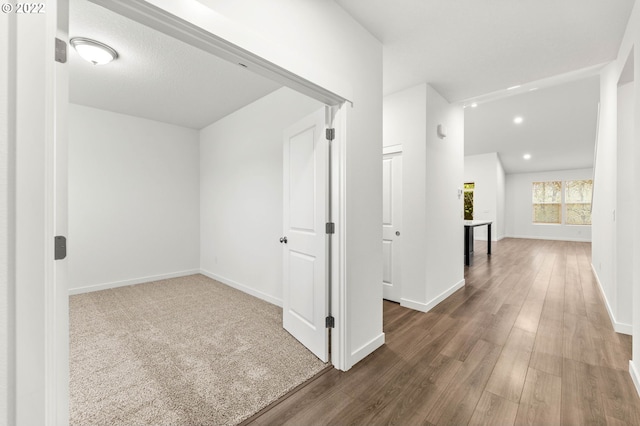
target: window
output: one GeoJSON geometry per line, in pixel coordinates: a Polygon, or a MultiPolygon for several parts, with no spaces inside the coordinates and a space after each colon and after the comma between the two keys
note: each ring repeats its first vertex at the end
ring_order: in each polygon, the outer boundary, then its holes
{"type": "Polygon", "coordinates": [[[591,225],[591,210],[592,188],[593,183],[592,180],[577,180],[575,181],[569,181],[565,182],[565,223],[569,225],[591,225]]]}
{"type": "Polygon", "coordinates": [[[553,181],[549,182],[533,182],[533,223],[550,223],[559,224],[562,222],[561,217],[562,191],[561,193],[562,181],[553,181]]]}
{"type": "Polygon", "coordinates": [[[546,224],[591,225],[591,206],[592,180],[576,180],[574,181],[565,181],[533,182],[532,196],[533,208],[533,223],[546,224]]]}
{"type": "Polygon", "coordinates": [[[473,220],[473,203],[475,183],[464,183],[464,220],[473,220]]]}

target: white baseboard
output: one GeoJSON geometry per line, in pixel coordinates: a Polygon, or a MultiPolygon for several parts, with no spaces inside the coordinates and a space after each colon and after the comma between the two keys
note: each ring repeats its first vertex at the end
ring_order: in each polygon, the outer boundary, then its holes
{"type": "Polygon", "coordinates": [[[630,374],[635,387],[638,394],[640,397],[640,375],[638,374],[638,370],[635,366],[633,360],[629,360],[629,372],[630,374]]]}
{"type": "Polygon", "coordinates": [[[615,317],[608,300],[603,287],[593,264],[591,265],[592,272],[600,290],[602,296],[614,330],[618,333],[629,335],[633,335],[633,328],[631,324],[627,324],[618,322],[615,317]]]}
{"type": "Polygon", "coordinates": [[[416,310],[423,312],[427,312],[429,311],[456,291],[461,288],[465,285],[465,280],[463,279],[451,287],[430,301],[426,302],[419,302],[404,298],[401,299],[401,306],[416,310]]]}
{"type": "Polygon", "coordinates": [[[385,334],[381,333],[373,339],[364,345],[352,352],[350,358],[347,363],[348,367],[345,371],[349,369],[357,363],[373,352],[380,347],[385,343],[385,334]]]}
{"type": "Polygon", "coordinates": [[[592,242],[591,238],[576,238],[554,237],[545,236],[515,235],[507,235],[502,238],[528,239],[541,240],[561,241],[578,242],[592,242]]]}
{"type": "Polygon", "coordinates": [[[277,298],[242,284],[235,281],[202,269],[198,272],[210,278],[241,291],[268,302],[277,306],[282,307],[283,303],[282,299],[277,298]]]}
{"type": "Polygon", "coordinates": [[[155,281],[192,275],[200,273],[200,269],[194,269],[192,270],[188,270],[171,273],[142,277],[114,282],[103,283],[84,287],[71,288],[67,290],[69,295],[74,295],[109,289],[155,281]]]}

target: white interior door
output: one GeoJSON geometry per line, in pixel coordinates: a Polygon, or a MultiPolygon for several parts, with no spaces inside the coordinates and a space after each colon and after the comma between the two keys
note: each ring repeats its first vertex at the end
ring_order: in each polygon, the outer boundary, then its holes
{"type": "Polygon", "coordinates": [[[327,142],[325,138],[325,119],[324,108],[285,130],[284,138],[283,187],[284,212],[283,236],[281,241],[283,248],[283,327],[325,363],[328,359],[328,334],[325,324],[327,309],[326,265],[326,245],[327,237],[325,232],[327,164],[327,142]]]}
{"type": "Polygon", "coordinates": [[[402,220],[402,152],[383,154],[383,274],[383,298],[400,303],[401,293],[401,261],[400,263],[402,220]]]}

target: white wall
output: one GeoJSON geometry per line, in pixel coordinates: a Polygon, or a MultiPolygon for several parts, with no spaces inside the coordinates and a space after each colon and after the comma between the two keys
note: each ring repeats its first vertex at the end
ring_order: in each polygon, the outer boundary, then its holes
{"type": "Polygon", "coordinates": [[[77,293],[194,273],[199,270],[199,148],[197,131],[154,121],[78,105],[70,105],[69,114],[69,230],[68,241],[70,293],[77,293]]]}
{"type": "Polygon", "coordinates": [[[426,191],[427,209],[426,221],[427,231],[426,275],[427,287],[426,302],[429,309],[459,288],[464,285],[463,244],[463,198],[458,196],[458,189],[463,187],[464,152],[464,114],[463,107],[449,104],[437,91],[427,84],[427,111],[426,132],[427,136],[426,169],[427,193],[426,191]],[[446,139],[440,139],[435,131],[440,123],[447,128],[448,132],[446,139]]]}
{"type": "Polygon", "coordinates": [[[633,106],[634,83],[629,83],[618,88],[617,97],[617,136],[616,185],[617,189],[616,200],[616,215],[615,219],[616,237],[614,281],[616,285],[615,308],[615,322],[619,324],[618,328],[624,327],[627,334],[631,334],[632,328],[632,290],[634,255],[632,248],[634,244],[632,231],[638,218],[638,211],[634,209],[634,203],[637,186],[633,174],[633,117],[634,113],[633,106]]]}
{"type": "Polygon", "coordinates": [[[286,88],[282,88],[203,129],[200,135],[200,178],[201,185],[200,208],[200,265],[203,273],[220,281],[278,305],[282,307],[282,249],[279,239],[283,234],[283,130],[307,115],[324,107],[321,103],[286,88]]]}
{"type": "MultiPolygon", "coordinates": [[[[628,179],[630,175],[634,184],[640,181],[640,146],[637,142],[636,129],[640,128],[640,95],[638,85],[618,88],[618,82],[630,54],[640,43],[640,6],[636,3],[628,22],[616,60],[602,70],[600,81],[601,102],[596,156],[593,225],[592,266],[602,290],[612,323],[617,332],[633,333],[632,359],[630,363],[630,372],[636,388],[640,394],[640,262],[634,261],[640,257],[640,227],[637,223],[637,213],[640,209],[640,197],[633,197],[632,205],[618,199],[618,194],[623,194],[627,182],[619,182],[617,178],[628,179]],[[626,214],[631,205],[634,223],[632,227],[623,227],[629,218],[626,214]],[[628,317],[628,302],[631,298],[631,326],[619,319],[628,317]],[[621,260],[630,253],[633,263],[627,265],[621,260]],[[625,277],[631,277],[631,285],[626,281],[625,277]]],[[[640,81],[640,65],[633,63],[633,81],[640,81]]]]}
{"type": "Polygon", "coordinates": [[[15,216],[12,211],[14,206],[14,173],[13,166],[15,159],[15,133],[14,124],[15,116],[12,104],[15,100],[15,90],[13,70],[9,60],[12,44],[10,26],[10,20],[16,19],[9,14],[1,14],[0,19],[0,92],[2,96],[0,100],[0,319],[0,425],[6,425],[15,424],[14,402],[8,399],[14,395],[15,389],[14,373],[15,369],[15,358],[13,349],[15,345],[15,313],[10,301],[15,300],[15,275],[13,254],[15,250],[15,216]]]}
{"type": "Polygon", "coordinates": [[[496,172],[497,178],[497,191],[496,195],[497,201],[497,214],[496,221],[497,219],[496,236],[497,240],[504,238],[506,231],[505,213],[506,205],[506,174],[499,156],[498,157],[497,168],[496,172]]]}
{"type": "MultiPolygon", "coordinates": [[[[401,297],[406,307],[406,300],[425,301],[426,297],[424,262],[426,255],[426,191],[427,182],[426,177],[426,84],[422,84],[385,97],[383,113],[383,144],[387,146],[401,144],[403,149],[402,198],[403,202],[401,274],[402,278],[401,297]]],[[[382,151],[379,158],[382,159],[382,151]]]]}
{"type": "Polygon", "coordinates": [[[450,105],[430,85],[422,84],[388,96],[384,100],[384,146],[401,144],[403,148],[403,208],[401,305],[426,312],[464,284],[462,253],[463,249],[462,200],[457,197],[457,190],[462,186],[463,174],[463,108],[450,105]],[[449,129],[447,139],[437,138],[436,131],[438,123],[449,129]]]}
{"type": "Polygon", "coordinates": [[[594,229],[592,263],[597,278],[603,292],[610,317],[616,331],[631,334],[633,319],[633,264],[635,243],[633,231],[637,213],[633,204],[636,197],[627,197],[634,192],[634,143],[633,139],[635,86],[632,82],[618,88],[617,83],[622,68],[626,62],[626,57],[621,57],[618,61],[611,64],[601,73],[601,98],[600,129],[597,150],[593,225],[594,229]]]}
{"type": "Polygon", "coordinates": [[[617,136],[617,95],[618,65],[614,62],[601,71],[599,127],[595,161],[593,202],[592,213],[592,266],[602,289],[612,322],[616,325],[617,288],[615,282],[615,272],[616,228],[614,214],[616,207],[616,188],[617,174],[616,170],[617,152],[616,140],[617,136]]]}
{"type": "MultiPolygon", "coordinates": [[[[632,360],[630,364],[630,370],[636,389],[640,395],[640,262],[634,261],[632,268],[632,323],[633,335],[632,360]]],[[[640,65],[635,61],[639,54],[634,54],[633,125],[633,138],[635,142],[633,146],[633,182],[640,182],[640,146],[637,142],[637,137],[640,126],[640,118],[638,114],[640,110],[640,84],[634,84],[640,81],[640,65]]],[[[635,45],[640,47],[640,6],[635,4],[623,41],[621,52],[626,55],[635,45]]],[[[634,259],[640,259],[640,226],[635,220],[635,225],[632,231],[633,239],[633,247],[627,247],[633,254],[634,259]]],[[[640,197],[634,197],[634,212],[640,212],[640,197]]]]}
{"type": "MultiPolygon", "coordinates": [[[[489,220],[493,221],[492,228],[492,241],[498,241],[504,237],[504,218],[505,174],[499,157],[497,153],[482,154],[464,157],[464,182],[471,182],[475,183],[474,194],[474,220],[489,220]]],[[[480,227],[475,229],[474,234],[475,239],[483,240],[487,240],[487,231],[486,227],[480,227]]]]}
{"type": "MultiPolygon", "coordinates": [[[[637,142],[637,131],[640,127],[640,94],[638,85],[633,84],[617,87],[628,59],[636,46],[640,45],[640,6],[636,3],[629,19],[617,58],[601,72],[600,85],[601,98],[595,176],[592,257],[592,266],[605,299],[611,320],[616,331],[633,335],[632,358],[629,369],[636,389],[640,394],[640,262],[635,261],[640,257],[640,227],[637,222],[637,213],[640,209],[640,197],[626,200],[627,191],[640,181],[640,146],[637,142]]],[[[633,54],[633,81],[640,81],[640,68],[633,54]]]]}
{"type": "Polygon", "coordinates": [[[534,173],[510,174],[506,175],[506,206],[505,210],[506,220],[506,233],[509,238],[528,238],[573,241],[591,241],[591,226],[585,225],[543,224],[533,224],[532,219],[532,182],[592,179],[593,175],[593,169],[580,169],[576,170],[553,171],[534,173]]]}

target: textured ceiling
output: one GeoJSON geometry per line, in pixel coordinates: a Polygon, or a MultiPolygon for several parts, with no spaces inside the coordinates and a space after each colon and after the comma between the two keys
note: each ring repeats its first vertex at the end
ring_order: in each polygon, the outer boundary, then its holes
{"type": "Polygon", "coordinates": [[[264,96],[282,86],[256,74],[105,9],[85,0],[70,0],[70,36],[91,38],[106,43],[118,51],[119,59],[105,66],[94,66],[83,60],[72,48],[70,55],[70,102],[192,128],[199,129],[264,96]]]}
{"type": "Polygon", "coordinates": [[[497,151],[507,173],[517,173],[552,170],[561,170],[593,167],[597,114],[599,98],[599,78],[596,76],[553,87],[546,88],[479,105],[475,108],[467,107],[465,111],[465,155],[474,155],[497,151]],[[513,124],[514,116],[524,117],[522,124],[513,124]],[[530,153],[532,157],[529,161],[523,159],[524,153],[530,153]]]}
{"type": "Polygon", "coordinates": [[[615,58],[633,5],[633,0],[368,0],[335,0],[384,44],[384,93],[389,94],[426,81],[452,103],[505,89],[511,86],[535,81],[610,61],[615,58]]]}

